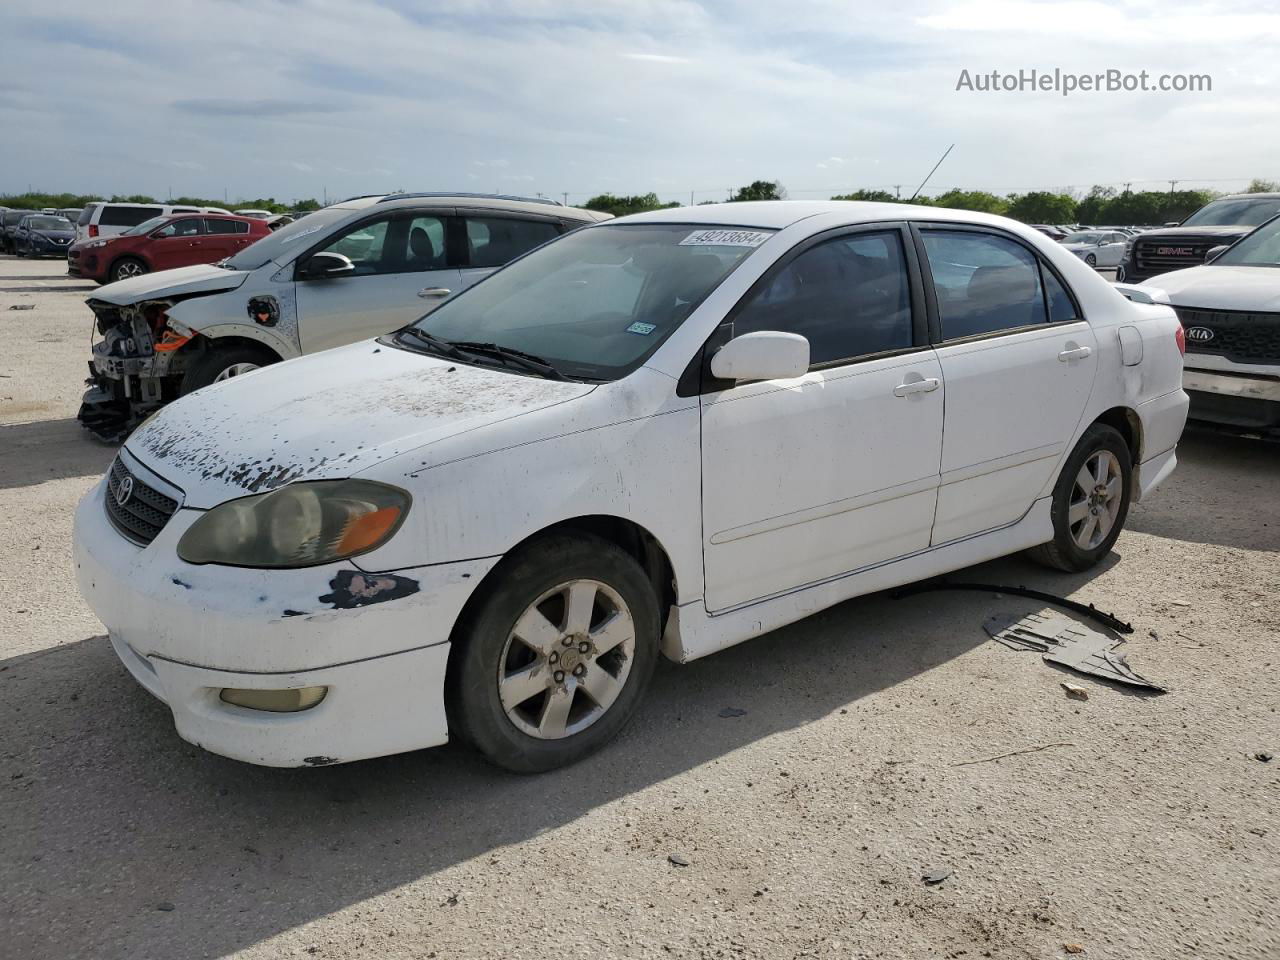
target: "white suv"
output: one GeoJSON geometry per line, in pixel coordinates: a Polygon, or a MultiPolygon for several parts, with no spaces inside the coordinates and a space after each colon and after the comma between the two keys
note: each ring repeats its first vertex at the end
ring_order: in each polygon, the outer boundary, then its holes
{"type": "Polygon", "coordinates": [[[114,236],[153,218],[178,213],[228,213],[227,209],[212,207],[198,207],[183,205],[94,201],[77,211],[76,242],[97,238],[114,236]]]}
{"type": "Polygon", "coordinates": [[[610,218],[607,214],[567,207],[551,201],[459,194],[411,194],[354,198],[323,209],[285,226],[220,263],[156,272],[102,286],[88,301],[103,339],[92,346],[93,380],[80,411],[81,422],[103,439],[117,439],[157,406],[201,387],[274,363],[385,333],[412,322],[513,259],[578,226],[610,218]]]}

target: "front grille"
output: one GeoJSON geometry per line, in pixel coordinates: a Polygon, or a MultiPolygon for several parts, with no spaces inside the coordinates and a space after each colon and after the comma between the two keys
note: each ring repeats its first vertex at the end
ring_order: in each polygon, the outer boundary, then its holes
{"type": "Polygon", "coordinates": [[[1137,271],[1145,275],[1162,273],[1203,264],[1208,250],[1226,241],[1215,238],[1189,239],[1146,239],[1140,238],[1135,241],[1134,253],[1137,271]]]}
{"type": "Polygon", "coordinates": [[[1237,363],[1280,363],[1280,313],[1268,313],[1204,310],[1174,307],[1186,333],[1186,346],[1188,352],[1223,356],[1237,363]],[[1212,332],[1212,337],[1203,340],[1202,330],[1212,332]]]}
{"type": "Polygon", "coordinates": [[[105,505],[107,516],[119,532],[128,539],[140,545],[146,546],[158,535],[178,507],[178,502],[149,486],[129,470],[118,457],[113,462],[108,475],[105,505]],[[127,479],[131,481],[132,490],[122,504],[118,501],[119,491],[127,479]]]}

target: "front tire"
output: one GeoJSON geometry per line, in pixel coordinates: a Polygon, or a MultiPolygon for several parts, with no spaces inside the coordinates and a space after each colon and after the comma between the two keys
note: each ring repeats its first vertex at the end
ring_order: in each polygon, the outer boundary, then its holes
{"type": "Polygon", "coordinates": [[[110,278],[112,282],[116,282],[149,273],[149,269],[143,261],[133,257],[126,257],[113,264],[110,271],[110,278]]]}
{"type": "Polygon", "coordinates": [[[1124,438],[1116,429],[1104,424],[1093,424],[1085,433],[1066,461],[1054,489],[1051,512],[1055,539],[1030,550],[1031,556],[1043,565],[1069,572],[1080,572],[1095,566],[1112,548],[1126,520],[1132,492],[1132,455],[1124,438]]]}
{"type": "Polygon", "coordinates": [[[659,652],[660,619],[657,599],[648,577],[635,559],[613,543],[587,534],[561,534],[537,541],[509,556],[494,572],[494,581],[460,623],[450,664],[448,703],[452,727],[493,764],[517,773],[543,772],[579,761],[611,741],[631,717],[650,681],[659,652]]]}
{"type": "Polygon", "coordinates": [[[256,347],[246,344],[217,345],[216,340],[213,345],[193,361],[184,375],[181,383],[179,395],[184,396],[200,388],[245,374],[275,362],[279,359],[264,347],[256,347]]]}
{"type": "Polygon", "coordinates": [[[1096,268],[1097,264],[1097,256],[1091,253],[1086,255],[1085,260],[1088,266],[1092,268],[1096,268]]]}

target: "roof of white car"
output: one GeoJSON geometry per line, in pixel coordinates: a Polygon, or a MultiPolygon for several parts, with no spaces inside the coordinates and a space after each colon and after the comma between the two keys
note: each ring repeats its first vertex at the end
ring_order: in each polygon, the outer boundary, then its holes
{"type": "Polygon", "coordinates": [[[619,219],[619,223],[704,223],[716,225],[781,229],[808,218],[827,214],[842,214],[849,223],[910,219],[998,224],[1009,222],[1002,218],[976,212],[902,203],[851,201],[774,201],[731,202],[665,209],[632,215],[619,219]]]}

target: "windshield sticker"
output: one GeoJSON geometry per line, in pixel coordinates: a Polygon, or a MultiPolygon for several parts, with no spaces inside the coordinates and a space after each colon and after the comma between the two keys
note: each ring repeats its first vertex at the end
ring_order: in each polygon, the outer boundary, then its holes
{"type": "Polygon", "coordinates": [[[680,246],[699,246],[708,245],[758,247],[770,237],[768,232],[717,229],[695,231],[679,242],[680,246]]]}
{"type": "Polygon", "coordinates": [[[303,237],[319,232],[324,229],[324,226],[315,226],[284,238],[280,241],[282,245],[291,243],[303,237]]]}
{"type": "Polygon", "coordinates": [[[642,322],[635,322],[626,328],[626,332],[642,335],[649,335],[656,329],[656,325],[642,322]]]}

